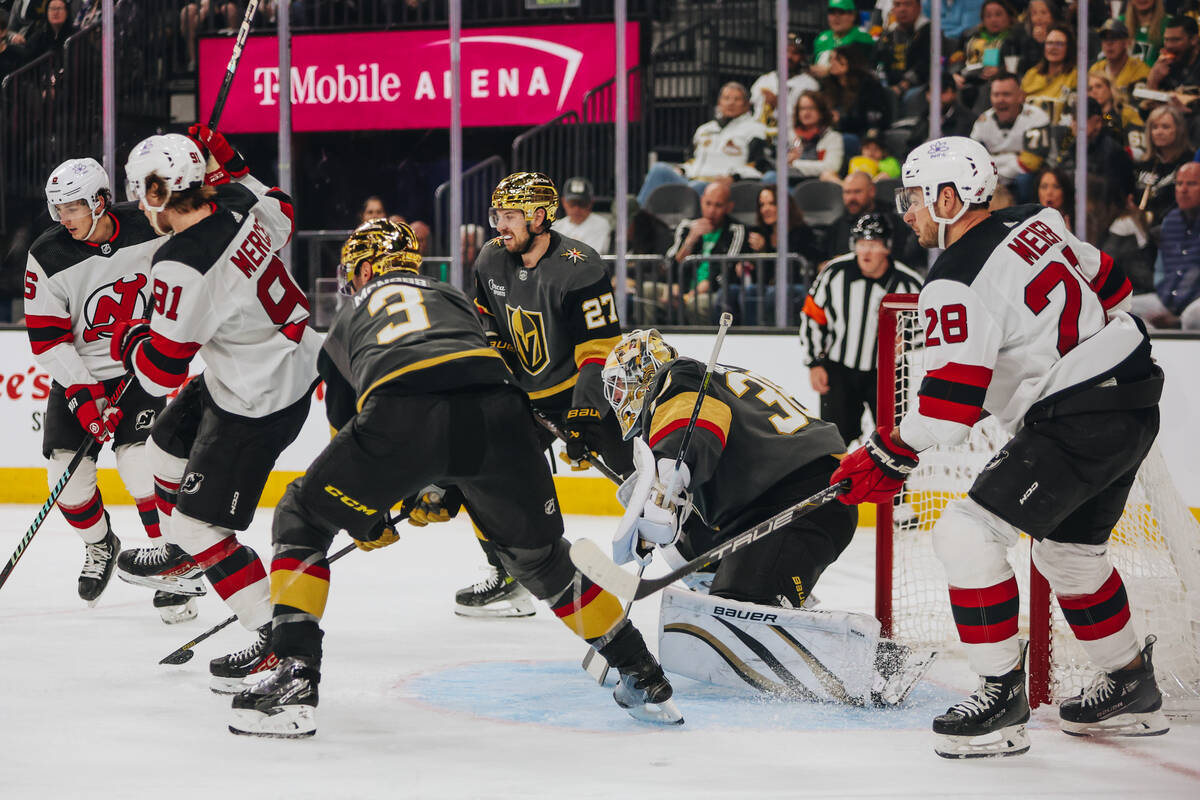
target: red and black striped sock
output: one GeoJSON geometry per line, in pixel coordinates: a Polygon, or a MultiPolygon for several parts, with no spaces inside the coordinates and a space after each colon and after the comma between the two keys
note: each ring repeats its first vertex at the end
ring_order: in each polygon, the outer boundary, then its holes
{"type": "Polygon", "coordinates": [[[1018,586],[1014,576],[1000,583],[988,587],[974,588],[949,587],[949,591],[952,613],[961,641],[966,644],[980,644],[1002,642],[1018,634],[1019,593],[1018,586]]]}
{"type": "Polygon", "coordinates": [[[156,476],[154,480],[155,488],[155,500],[159,514],[167,517],[171,516],[176,505],[180,482],[172,482],[156,476]]]}
{"type": "Polygon", "coordinates": [[[195,560],[203,570],[216,591],[235,611],[240,613],[235,596],[261,582],[261,591],[266,592],[266,574],[261,561],[252,549],[239,543],[234,535],[230,535],[211,547],[193,555],[195,560]]]}
{"type": "Polygon", "coordinates": [[[1089,594],[1074,595],[1056,594],[1059,604],[1076,637],[1082,642],[1092,642],[1122,632],[1130,623],[1130,611],[1126,591],[1120,575],[1115,568],[1097,591],[1089,594]]]}
{"type": "Polygon", "coordinates": [[[156,496],[152,496],[144,498],[135,498],[136,506],[142,523],[150,539],[157,539],[161,537],[156,496]]]}
{"type": "Polygon", "coordinates": [[[100,492],[97,488],[90,499],[78,506],[69,506],[59,500],[58,504],[59,508],[69,525],[78,530],[84,532],[92,530],[104,517],[104,508],[100,492]]]}

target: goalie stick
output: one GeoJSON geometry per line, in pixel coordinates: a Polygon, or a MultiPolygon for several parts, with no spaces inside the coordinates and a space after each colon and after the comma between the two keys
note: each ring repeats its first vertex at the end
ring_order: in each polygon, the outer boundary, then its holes
{"type": "Polygon", "coordinates": [[[785,509],[744,532],[727,540],[662,577],[648,579],[640,578],[622,569],[590,539],[575,540],[569,556],[582,573],[601,587],[626,600],[638,600],[653,594],[714,560],[718,560],[767,536],[799,517],[811,512],[833,500],[850,488],[849,480],[843,480],[785,509]]]}
{"type": "MultiPolygon", "coordinates": [[[[160,660],[158,664],[178,665],[186,663],[192,659],[194,655],[193,647],[233,623],[237,618],[236,614],[229,617],[177,649],[160,660]]],[[[352,542],[328,558],[328,563],[332,563],[356,549],[356,544],[352,542]]],[[[388,518],[388,525],[394,525],[408,517],[410,509],[404,508],[398,516],[388,518]]],[[[285,586],[290,585],[290,580],[285,586]]],[[[294,574],[291,580],[295,580],[294,574]]]]}
{"type": "MultiPolygon", "coordinates": [[[[613,470],[605,464],[596,452],[589,449],[587,453],[590,457],[589,464],[597,469],[604,476],[619,486],[623,483],[623,479],[613,470]]],[[[565,444],[567,437],[560,427],[547,417],[541,411],[534,410],[534,416],[540,425],[565,444]]]]}
{"type": "MultiPolygon", "coordinates": [[[[62,475],[51,490],[48,498],[39,511],[31,525],[20,541],[16,549],[0,574],[0,588],[4,585],[13,570],[68,483],[72,475],[95,442],[94,437],[88,435],[77,449],[62,475]]],[[[132,374],[127,373],[115,390],[108,402],[109,407],[116,407],[133,379],[132,374]]]]}

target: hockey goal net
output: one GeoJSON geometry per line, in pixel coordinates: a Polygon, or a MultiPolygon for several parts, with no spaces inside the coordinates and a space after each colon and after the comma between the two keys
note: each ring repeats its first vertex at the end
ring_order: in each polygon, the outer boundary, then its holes
{"type": "MultiPolygon", "coordinates": [[[[1141,468],[1122,517],[1110,541],[1110,554],[1126,585],[1134,627],[1140,637],[1153,632],[1158,639],[1153,655],[1167,712],[1187,716],[1200,712],[1200,525],[1179,495],[1156,444],[1141,468]]],[[[931,528],[949,500],[965,496],[979,470],[1010,437],[990,417],[976,425],[966,443],[953,447],[936,447],[922,452],[919,465],[892,504],[877,506],[877,566],[876,613],[885,631],[904,643],[953,648],[957,641],[943,568],[933,552],[931,528]]],[[[1077,695],[1095,673],[1070,630],[1046,582],[1031,563],[1029,538],[1025,534],[1010,555],[1022,596],[1021,635],[1029,637],[1030,701],[1035,706],[1077,695]]],[[[916,395],[922,379],[923,330],[917,312],[917,295],[889,295],[882,304],[879,327],[878,417],[885,430],[897,425],[916,395]]]]}

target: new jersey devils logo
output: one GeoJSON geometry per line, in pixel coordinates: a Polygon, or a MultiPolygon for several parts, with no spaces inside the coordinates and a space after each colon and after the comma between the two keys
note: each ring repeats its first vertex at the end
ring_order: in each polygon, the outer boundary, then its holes
{"type": "Polygon", "coordinates": [[[204,479],[204,475],[196,472],[188,472],[185,476],[179,490],[180,493],[191,494],[196,494],[199,490],[204,479]]]}
{"type": "Polygon", "coordinates": [[[150,429],[153,425],[155,417],[155,411],[152,409],[144,409],[138,412],[135,421],[135,430],[139,430],[150,429]]]}
{"type": "Polygon", "coordinates": [[[146,275],[138,274],[116,280],[97,289],[88,297],[84,307],[84,317],[87,324],[83,337],[85,342],[94,342],[103,337],[111,338],[114,327],[118,322],[147,316],[148,309],[147,298],[142,292],[148,283],[146,275]]]}

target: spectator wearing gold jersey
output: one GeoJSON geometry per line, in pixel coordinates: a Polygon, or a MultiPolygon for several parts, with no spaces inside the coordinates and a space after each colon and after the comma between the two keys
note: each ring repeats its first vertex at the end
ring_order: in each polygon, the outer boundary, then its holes
{"type": "Polygon", "coordinates": [[[1113,18],[1105,21],[1101,26],[1098,33],[1102,56],[1089,69],[1089,75],[1103,77],[1107,79],[1114,93],[1127,104],[1132,98],[1131,92],[1134,86],[1145,81],[1151,69],[1139,58],[1130,53],[1130,39],[1128,29],[1122,20],[1113,18]]]}
{"type": "Polygon", "coordinates": [[[1027,102],[1039,105],[1050,115],[1052,122],[1057,123],[1062,113],[1063,106],[1068,94],[1076,87],[1077,75],[1075,64],[1075,39],[1070,27],[1061,24],[1050,27],[1043,43],[1043,58],[1024,74],[1021,83],[1027,102]]]}

